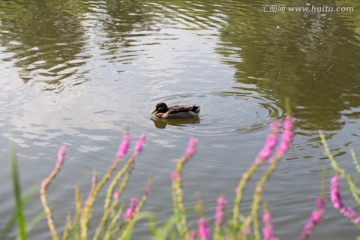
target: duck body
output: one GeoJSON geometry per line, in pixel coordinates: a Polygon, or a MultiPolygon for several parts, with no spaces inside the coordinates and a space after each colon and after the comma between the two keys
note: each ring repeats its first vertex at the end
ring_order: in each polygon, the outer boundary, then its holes
{"type": "Polygon", "coordinates": [[[171,119],[180,119],[194,117],[198,116],[200,111],[201,105],[180,105],[168,106],[164,103],[161,103],[157,104],[155,109],[151,112],[154,117],[160,118],[171,119]]]}

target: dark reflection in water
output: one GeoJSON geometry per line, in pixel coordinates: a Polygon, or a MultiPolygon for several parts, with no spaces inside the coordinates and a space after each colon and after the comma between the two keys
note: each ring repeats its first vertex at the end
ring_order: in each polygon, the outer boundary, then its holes
{"type": "MultiPolygon", "coordinates": [[[[126,1],[108,0],[104,0],[103,4],[104,4],[109,18],[104,19],[105,29],[109,36],[114,37],[115,36],[110,34],[123,33],[127,33],[131,31],[135,31],[137,32],[154,30],[152,15],[153,17],[154,12],[150,11],[156,9],[149,9],[149,6],[147,5],[147,1],[142,2],[134,1],[126,1]]],[[[111,39],[116,40],[116,37],[111,39]]]]}
{"type": "MultiPolygon", "coordinates": [[[[275,14],[267,13],[259,14],[259,4],[254,4],[251,8],[240,11],[234,10],[226,13],[229,19],[228,25],[221,29],[221,37],[223,48],[218,47],[218,52],[226,56],[226,62],[237,68],[236,77],[237,84],[233,86],[240,94],[248,88],[262,94],[264,98],[271,99],[281,108],[285,107],[283,101],[287,97],[291,98],[294,108],[294,115],[300,120],[298,126],[307,130],[334,130],[341,129],[345,123],[342,117],[342,112],[350,109],[359,107],[360,77],[360,49],[358,45],[352,45],[348,42],[359,42],[359,36],[354,33],[354,29],[346,27],[348,21],[354,22],[349,19],[345,21],[338,21],[342,14],[297,13],[287,12],[275,14]],[[232,50],[229,54],[229,46],[232,50]]],[[[288,1],[276,4],[288,6],[288,1]]],[[[341,13],[345,14],[358,16],[358,13],[341,13]]],[[[352,114],[359,117],[359,110],[352,114]]],[[[352,1],[347,6],[353,6],[352,1]]]]}
{"type": "Polygon", "coordinates": [[[200,122],[200,118],[199,116],[195,116],[197,117],[193,117],[184,119],[164,119],[151,117],[151,119],[154,123],[154,126],[161,129],[164,129],[168,126],[166,125],[176,126],[180,127],[185,125],[186,124],[199,124],[200,122]]]}
{"type": "Polygon", "coordinates": [[[36,82],[45,84],[44,90],[61,90],[64,86],[59,87],[59,83],[64,79],[70,78],[70,84],[76,84],[84,80],[75,74],[77,73],[84,62],[77,59],[76,55],[82,52],[83,42],[83,29],[79,18],[81,14],[87,11],[86,6],[77,1],[58,1],[31,0],[27,1],[1,1],[0,6],[2,13],[0,17],[2,23],[0,40],[6,51],[12,54],[9,58],[3,60],[15,60],[15,66],[19,68],[19,74],[24,81],[36,82]]]}
{"type": "MultiPolygon", "coordinates": [[[[156,30],[157,28],[154,23],[154,12],[147,6],[147,2],[129,1],[106,0],[101,2],[103,8],[99,9],[96,3],[93,6],[94,16],[98,21],[98,23],[101,27],[93,32],[101,42],[99,45],[101,59],[108,61],[111,64],[115,64],[119,63],[124,64],[131,64],[136,59],[143,54],[144,49],[135,48],[141,43],[138,42],[140,38],[147,35],[152,31],[156,30]]],[[[88,28],[92,29],[92,22],[89,22],[88,28]]],[[[119,74],[122,70],[118,70],[119,74]]]]}

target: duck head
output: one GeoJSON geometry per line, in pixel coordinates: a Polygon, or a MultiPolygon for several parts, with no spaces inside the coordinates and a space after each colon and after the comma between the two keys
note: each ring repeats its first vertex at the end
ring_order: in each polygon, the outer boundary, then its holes
{"type": "Polygon", "coordinates": [[[161,102],[163,103],[158,103],[155,108],[151,113],[157,112],[166,113],[168,111],[168,107],[167,107],[166,103],[161,102]]]}

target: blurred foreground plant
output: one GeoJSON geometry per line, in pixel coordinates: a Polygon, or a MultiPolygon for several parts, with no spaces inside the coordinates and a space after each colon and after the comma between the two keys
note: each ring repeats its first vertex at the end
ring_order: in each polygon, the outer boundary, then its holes
{"type": "MultiPolygon", "coordinates": [[[[331,153],[330,149],[328,146],[325,138],[321,131],[319,131],[320,138],[325,149],[325,153],[328,157],[331,163],[331,165],[334,171],[334,175],[331,179],[330,186],[330,192],[331,202],[333,203],[333,207],[339,210],[339,212],[352,221],[355,225],[360,225],[360,216],[356,214],[353,208],[346,206],[342,199],[340,188],[340,184],[341,178],[345,178],[349,186],[350,191],[359,206],[360,204],[360,189],[356,185],[356,179],[349,174],[343,169],[339,166],[334,157],[331,153]]],[[[351,149],[351,153],[355,167],[358,173],[360,173],[360,165],[354,151],[351,149]]]]}
{"type": "MultiPolygon", "coordinates": [[[[186,164],[197,152],[198,139],[192,136],[184,154],[178,161],[174,170],[170,175],[172,187],[173,213],[163,225],[158,224],[153,213],[145,212],[142,209],[151,192],[151,178],[150,176],[143,195],[140,199],[134,197],[130,199],[130,203],[127,209],[120,199],[125,189],[137,158],[142,151],[145,140],[145,135],[141,136],[137,142],[133,153],[119,170],[117,169],[121,161],[125,157],[130,145],[130,136],[128,131],[124,136],[113,163],[103,177],[99,180],[95,171],[91,181],[91,188],[88,196],[84,201],[77,187],[75,194],[76,209],[72,215],[68,215],[64,230],[61,239],[131,239],[134,226],[138,220],[144,218],[148,220],[150,232],[154,239],[181,239],[206,240],[210,239],[231,240],[240,239],[273,240],[277,239],[272,221],[272,213],[265,202],[263,213],[259,217],[259,209],[264,200],[263,192],[266,184],[277,167],[280,161],[288,151],[294,139],[294,119],[289,115],[283,122],[283,131],[278,120],[270,124],[270,133],[263,147],[253,162],[240,179],[236,189],[236,194],[229,219],[225,209],[229,202],[221,195],[217,200],[217,205],[214,218],[214,226],[212,230],[203,213],[204,209],[201,199],[194,208],[187,208],[184,203],[184,193],[182,185],[183,177],[183,170],[186,164]],[[265,168],[254,190],[252,204],[247,213],[240,212],[240,207],[245,187],[253,175],[263,166],[265,168]],[[95,201],[107,182],[109,182],[103,207],[103,214],[96,227],[89,228],[89,223],[92,218],[92,210],[95,201]],[[199,213],[197,228],[189,223],[190,214],[195,211],[199,213]]],[[[331,185],[331,199],[335,208],[339,209],[341,213],[351,219],[355,224],[359,224],[360,220],[352,208],[346,206],[342,201],[339,188],[340,176],[346,176],[352,193],[356,200],[360,204],[360,191],[356,186],[353,179],[341,169],[333,158],[322,135],[323,143],[330,159],[335,172],[331,185]]],[[[42,183],[40,192],[53,240],[60,239],[47,199],[47,189],[60,171],[65,159],[66,151],[66,146],[61,146],[56,165],[53,171],[42,183]]],[[[315,226],[319,224],[325,213],[324,187],[322,194],[317,198],[315,210],[311,213],[307,223],[304,227],[299,239],[304,240],[309,238],[315,226]]],[[[353,153],[356,166],[360,172],[360,167],[353,153]]]]}
{"type": "MultiPolygon", "coordinates": [[[[283,121],[284,129],[278,146],[277,141],[281,125],[276,121],[270,125],[271,132],[264,146],[253,163],[240,180],[238,187],[232,216],[229,220],[225,218],[225,208],[227,201],[223,196],[219,196],[215,217],[214,233],[211,233],[209,225],[205,218],[201,213],[198,222],[198,230],[189,230],[188,219],[188,211],[184,204],[182,183],[184,165],[196,154],[198,139],[194,137],[190,138],[189,144],[184,154],[177,163],[175,169],[170,175],[172,181],[173,215],[163,226],[158,226],[153,215],[149,213],[139,214],[150,193],[151,181],[150,177],[144,195],[140,200],[136,198],[131,198],[129,208],[124,212],[124,204],[120,203],[120,197],[126,187],[137,157],[142,150],[145,142],[145,134],[137,141],[134,152],[120,170],[116,170],[121,160],[125,157],[130,145],[130,134],[126,133],[116,155],[116,159],[102,178],[98,182],[98,176],[94,171],[90,193],[84,202],[77,187],[75,194],[76,209],[72,216],[68,215],[62,239],[130,239],[135,222],[141,217],[146,217],[150,222],[150,229],[155,239],[165,239],[170,236],[176,239],[200,239],[204,240],[212,238],[217,239],[244,239],[251,238],[260,239],[260,227],[258,221],[258,210],[263,198],[263,188],[281,159],[287,152],[294,138],[294,119],[289,116],[283,121]],[[266,161],[270,162],[257,185],[254,192],[252,208],[247,216],[240,213],[239,209],[244,188],[249,179],[266,161]],[[95,201],[98,197],[100,191],[109,180],[110,182],[106,194],[103,210],[103,214],[92,236],[88,226],[92,216],[92,209],[95,201]]],[[[47,189],[60,171],[64,162],[66,154],[66,145],[60,147],[55,168],[42,183],[40,191],[41,198],[48,221],[52,239],[56,240],[60,239],[51,210],[47,201],[47,189]]],[[[274,239],[270,217],[270,213],[267,209],[263,217],[265,225],[264,232],[264,239],[274,239]]]]}
{"type": "MultiPolygon", "coordinates": [[[[105,200],[104,205],[103,215],[96,229],[92,239],[130,239],[132,229],[135,222],[135,218],[141,210],[150,193],[151,183],[151,177],[150,177],[144,194],[140,201],[135,198],[133,198],[123,221],[120,220],[125,206],[119,203],[119,199],[127,184],[137,157],[141,152],[146,140],[144,135],[137,141],[134,152],[120,170],[115,175],[115,170],[128,151],[130,144],[130,134],[126,133],[116,155],[116,159],[99,182],[96,172],[93,173],[91,184],[91,188],[87,198],[84,202],[78,186],[75,191],[75,195],[76,209],[72,216],[68,214],[64,232],[62,235],[62,239],[90,239],[88,225],[92,217],[92,210],[94,203],[105,184],[110,181],[105,200]]],[[[60,171],[64,162],[66,154],[66,146],[64,145],[59,148],[57,163],[54,169],[47,178],[43,180],[40,191],[40,196],[47,218],[52,237],[55,240],[60,239],[58,232],[55,225],[52,213],[47,201],[47,189],[60,171]]]]}
{"type": "Polygon", "coordinates": [[[14,196],[15,204],[15,212],[10,218],[2,229],[0,229],[0,239],[8,239],[10,234],[13,230],[17,222],[18,228],[17,239],[25,240],[28,239],[28,234],[37,223],[45,216],[43,212],[41,212],[34,217],[30,222],[27,222],[25,216],[25,209],[30,200],[32,199],[35,193],[36,188],[32,188],[27,192],[23,198],[22,193],[19,174],[18,169],[17,159],[14,145],[11,143],[10,150],[10,162],[12,174],[12,179],[14,196]]]}

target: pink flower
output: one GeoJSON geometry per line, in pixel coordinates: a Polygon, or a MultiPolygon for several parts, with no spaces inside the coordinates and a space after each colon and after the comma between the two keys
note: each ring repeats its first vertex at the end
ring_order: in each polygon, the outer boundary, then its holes
{"type": "Polygon", "coordinates": [[[123,140],[119,147],[118,151],[116,155],[117,158],[123,158],[126,154],[129,148],[130,144],[130,135],[131,134],[127,133],[123,136],[123,140]]]}
{"type": "Polygon", "coordinates": [[[185,152],[185,156],[188,157],[192,157],[196,152],[197,151],[196,146],[198,143],[198,139],[195,137],[190,137],[189,144],[185,152]]]}
{"type": "Polygon", "coordinates": [[[146,135],[144,134],[142,134],[140,138],[141,139],[136,142],[135,151],[135,155],[137,156],[143,149],[143,145],[145,144],[146,140],[146,135]]]}
{"type": "Polygon", "coordinates": [[[145,191],[146,193],[146,195],[150,195],[151,193],[151,187],[149,186],[147,186],[145,191]]]}
{"type": "Polygon", "coordinates": [[[180,180],[181,178],[181,174],[175,171],[170,173],[170,178],[173,180],[180,180]]]}
{"type": "Polygon", "coordinates": [[[294,132],[293,134],[295,120],[294,118],[288,117],[283,122],[284,127],[284,131],[282,134],[282,138],[280,144],[280,145],[277,149],[277,153],[278,155],[282,155],[286,154],[289,148],[293,141],[294,137],[294,132]]]}
{"type": "Polygon", "coordinates": [[[319,223],[325,212],[325,199],[321,196],[317,198],[317,208],[313,211],[311,216],[307,223],[304,227],[303,231],[301,235],[300,240],[304,240],[309,238],[314,227],[319,223]]]}
{"type": "Polygon", "coordinates": [[[222,197],[219,197],[217,201],[217,205],[215,217],[215,224],[217,225],[221,225],[224,220],[224,208],[227,204],[227,200],[222,197]]]}
{"type": "Polygon", "coordinates": [[[278,133],[279,125],[277,121],[276,120],[270,124],[270,126],[271,132],[267,138],[266,142],[265,142],[264,146],[258,154],[257,158],[255,160],[256,164],[260,165],[261,164],[270,156],[277,143],[278,133]]]}
{"type": "Polygon", "coordinates": [[[59,148],[57,162],[56,161],[56,166],[61,166],[63,163],[65,159],[66,153],[66,146],[65,144],[63,145],[59,148]]]}
{"type": "Polygon", "coordinates": [[[352,223],[358,224],[360,223],[360,219],[355,212],[351,207],[345,207],[347,206],[343,203],[340,192],[340,179],[338,176],[334,176],[331,180],[331,200],[333,204],[334,208],[336,208],[345,216],[349,218],[354,222],[352,223]]]}
{"type": "Polygon", "coordinates": [[[284,128],[287,130],[292,131],[294,128],[295,119],[291,117],[287,117],[289,118],[285,118],[283,122],[284,128]]]}
{"type": "Polygon", "coordinates": [[[198,231],[200,239],[201,240],[208,240],[210,237],[210,233],[208,225],[205,219],[204,218],[200,218],[202,219],[199,219],[198,224],[199,229],[198,231]]]}
{"type": "Polygon", "coordinates": [[[264,223],[267,223],[272,221],[272,218],[270,213],[268,212],[267,212],[263,215],[262,219],[264,223]]]}
{"type": "Polygon", "coordinates": [[[91,192],[95,190],[93,189],[95,189],[98,177],[96,173],[97,172],[94,172],[92,177],[91,184],[92,184],[91,187],[91,192]]]}
{"type": "Polygon", "coordinates": [[[331,180],[331,200],[333,204],[334,207],[338,209],[342,209],[344,206],[344,205],[341,198],[340,191],[340,178],[336,176],[333,176],[331,180]]]}
{"type": "Polygon", "coordinates": [[[119,197],[119,193],[118,192],[114,192],[113,194],[113,198],[116,199],[120,198],[119,197]]]}
{"type": "Polygon", "coordinates": [[[276,240],[276,237],[272,234],[274,234],[274,228],[271,222],[272,220],[272,219],[271,215],[269,211],[266,211],[263,216],[262,219],[265,224],[265,227],[263,229],[263,240],[276,240]]]}
{"type": "Polygon", "coordinates": [[[135,212],[138,201],[138,199],[134,197],[135,198],[131,198],[130,203],[130,205],[125,214],[125,220],[130,220],[132,219],[135,212]]]}

